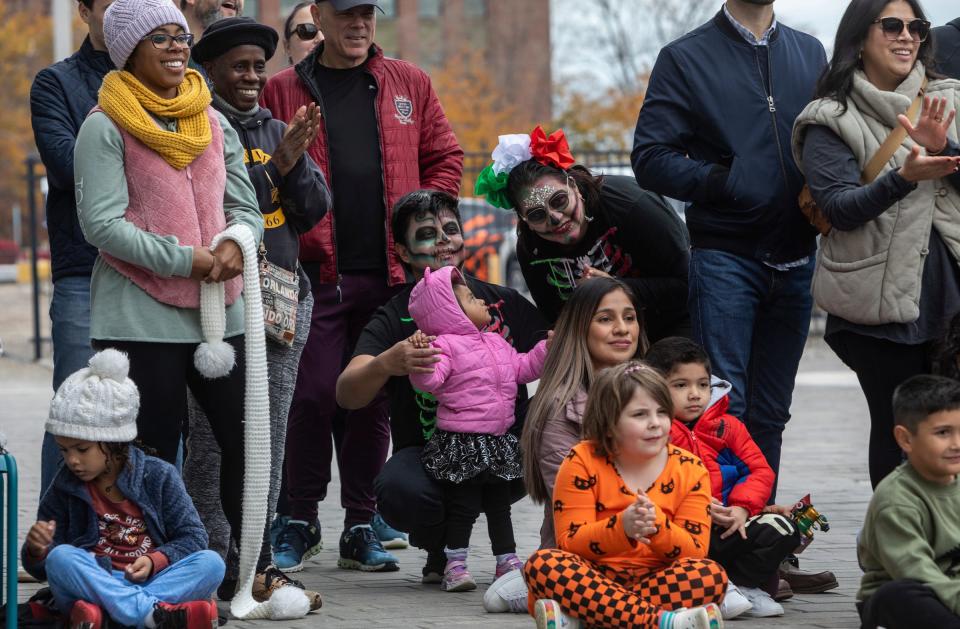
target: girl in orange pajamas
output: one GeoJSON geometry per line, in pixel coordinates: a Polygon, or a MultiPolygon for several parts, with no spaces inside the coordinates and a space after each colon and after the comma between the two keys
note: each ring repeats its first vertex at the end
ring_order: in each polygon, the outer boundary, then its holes
{"type": "Polygon", "coordinates": [[[525,564],[524,573],[530,592],[530,609],[541,629],[572,629],[584,625],[594,627],[637,627],[667,629],[712,629],[724,626],[716,603],[722,599],[728,582],[722,567],[707,558],[710,530],[710,482],[707,470],[695,455],[667,443],[673,411],[670,393],[663,378],[647,365],[633,361],[603,371],[590,391],[583,422],[584,440],[573,448],[559,469],[553,496],[554,520],[558,549],[538,550],[525,564]]]}

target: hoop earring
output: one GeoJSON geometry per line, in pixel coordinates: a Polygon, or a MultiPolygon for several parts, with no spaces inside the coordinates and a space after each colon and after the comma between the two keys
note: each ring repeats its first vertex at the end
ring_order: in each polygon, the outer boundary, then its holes
{"type": "Polygon", "coordinates": [[[582,205],[583,203],[583,210],[584,218],[585,222],[589,223],[595,220],[593,216],[587,214],[586,207],[581,193],[578,190],[578,197],[582,205]]]}

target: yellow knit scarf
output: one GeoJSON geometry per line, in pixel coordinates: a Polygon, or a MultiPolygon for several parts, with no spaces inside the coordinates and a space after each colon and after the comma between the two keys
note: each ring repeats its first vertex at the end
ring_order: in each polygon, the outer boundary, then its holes
{"type": "Polygon", "coordinates": [[[112,71],[106,75],[99,93],[98,105],[114,122],[155,151],[174,168],[181,170],[187,166],[207,148],[212,138],[210,124],[206,111],[211,102],[211,95],[203,78],[196,70],[188,69],[174,99],[165,99],[158,96],[127,71],[112,71]],[[178,121],[178,131],[172,132],[162,129],[149,114],[164,118],[172,118],[178,121]]]}

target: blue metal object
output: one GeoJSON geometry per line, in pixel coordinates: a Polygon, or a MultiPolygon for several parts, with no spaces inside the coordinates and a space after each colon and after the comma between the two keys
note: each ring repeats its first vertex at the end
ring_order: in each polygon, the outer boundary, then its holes
{"type": "MultiPolygon", "coordinates": [[[[3,512],[0,516],[0,541],[6,541],[4,545],[0,545],[0,564],[5,558],[7,579],[6,596],[6,629],[17,629],[17,586],[18,554],[17,550],[18,486],[17,466],[15,458],[0,446],[0,475],[6,475],[6,492],[0,483],[0,507],[4,507],[3,512]],[[6,520],[6,529],[4,529],[4,520],[6,520]],[[4,496],[7,500],[4,505],[4,496]],[[7,535],[4,540],[4,531],[7,535]]],[[[0,571],[0,601],[3,601],[3,573],[0,571]]]]}

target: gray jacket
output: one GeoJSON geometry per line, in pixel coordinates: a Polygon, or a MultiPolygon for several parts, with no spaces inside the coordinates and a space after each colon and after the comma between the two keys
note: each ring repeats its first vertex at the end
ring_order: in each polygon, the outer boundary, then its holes
{"type": "MultiPolygon", "coordinates": [[[[582,440],[582,421],[588,393],[581,388],[568,403],[554,416],[548,418],[544,426],[540,442],[537,448],[537,455],[541,473],[548,491],[552,495],[558,470],[564,459],[573,447],[582,440]]],[[[553,501],[549,500],[544,504],[544,519],[541,529],[541,549],[556,548],[555,534],[553,520],[553,501]]]]}
{"type": "MultiPolygon", "coordinates": [[[[876,218],[852,230],[835,229],[821,239],[813,285],[814,300],[827,312],[851,322],[866,325],[913,322],[918,318],[922,270],[927,256],[931,230],[934,224],[955,260],[960,258],[960,193],[945,180],[919,182],[916,189],[876,218]]],[[[798,117],[794,126],[793,145],[795,159],[801,163],[806,128],[810,125],[823,125],[841,137],[854,154],[862,170],[898,122],[897,115],[906,112],[921,86],[924,69],[920,63],[894,92],[882,91],[871,84],[862,72],[856,73],[847,111],[841,114],[839,104],[830,98],[813,101],[798,117]]],[[[948,110],[960,108],[960,80],[939,80],[928,83],[927,95],[948,98],[948,110]]],[[[908,136],[880,173],[901,167],[915,143],[908,136]]],[[[949,133],[950,139],[957,141],[960,124],[958,119],[949,133]]]]}

